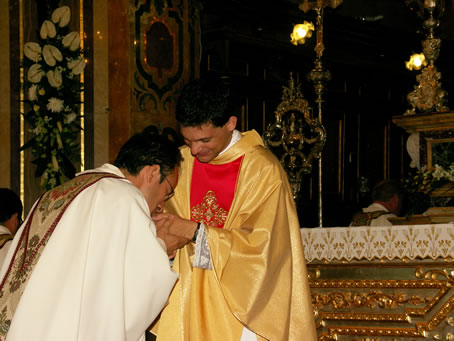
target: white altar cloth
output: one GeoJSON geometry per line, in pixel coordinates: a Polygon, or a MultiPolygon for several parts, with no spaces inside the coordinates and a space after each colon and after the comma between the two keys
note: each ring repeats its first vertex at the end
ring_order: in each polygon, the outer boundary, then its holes
{"type": "Polygon", "coordinates": [[[327,262],[335,260],[343,261],[360,260],[390,260],[399,259],[403,260],[428,259],[444,259],[454,257],[454,224],[411,225],[399,225],[375,227],[342,227],[320,228],[302,228],[301,233],[305,256],[307,264],[313,261],[323,261],[327,262]]]}

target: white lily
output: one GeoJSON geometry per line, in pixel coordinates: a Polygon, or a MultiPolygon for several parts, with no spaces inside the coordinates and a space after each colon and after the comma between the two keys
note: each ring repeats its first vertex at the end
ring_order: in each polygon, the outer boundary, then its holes
{"type": "Polygon", "coordinates": [[[53,70],[51,70],[47,72],[47,77],[49,84],[53,87],[57,88],[61,86],[62,84],[62,76],[61,72],[57,69],[53,70]]]}
{"type": "Polygon", "coordinates": [[[30,101],[35,101],[37,98],[37,86],[38,85],[34,84],[28,89],[28,97],[30,101]]]}
{"type": "Polygon", "coordinates": [[[80,36],[78,32],[71,32],[65,36],[62,41],[63,46],[68,48],[72,51],[74,51],[78,49],[80,44],[80,36]]]}
{"type": "Polygon", "coordinates": [[[24,53],[27,58],[37,63],[41,55],[42,50],[40,45],[38,43],[32,42],[27,42],[24,46],[24,53]]]}
{"type": "Polygon", "coordinates": [[[47,20],[45,20],[42,25],[40,31],[40,35],[42,39],[53,38],[56,36],[56,30],[55,26],[51,21],[47,20]]]}
{"type": "Polygon", "coordinates": [[[41,65],[39,64],[33,64],[29,69],[27,73],[27,78],[30,82],[35,83],[39,83],[41,79],[44,75],[44,71],[41,69],[41,65]]]}
{"type": "Polygon", "coordinates": [[[79,58],[68,61],[68,68],[70,68],[71,69],[73,74],[76,75],[78,75],[82,73],[85,67],[85,62],[83,58],[81,57],[79,57],[79,58]]]}
{"type": "Polygon", "coordinates": [[[73,112],[69,113],[71,114],[66,115],[65,120],[64,118],[64,122],[65,124],[69,124],[71,123],[77,118],[77,114],[73,112]]]}
{"type": "Polygon", "coordinates": [[[59,49],[52,45],[45,45],[43,48],[43,56],[46,63],[50,66],[54,66],[56,65],[56,61],[60,61],[59,62],[63,60],[63,57],[59,49]]]}
{"type": "Polygon", "coordinates": [[[63,6],[54,10],[51,16],[53,22],[56,24],[58,23],[60,27],[64,27],[69,24],[71,12],[69,7],[67,6],[63,6]]]}

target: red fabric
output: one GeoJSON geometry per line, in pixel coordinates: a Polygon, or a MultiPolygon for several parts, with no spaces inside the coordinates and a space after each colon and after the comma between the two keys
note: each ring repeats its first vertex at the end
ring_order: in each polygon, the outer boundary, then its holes
{"type": "Polygon", "coordinates": [[[223,227],[232,203],[235,192],[236,185],[243,156],[230,163],[219,165],[215,165],[207,163],[202,163],[195,159],[193,169],[191,185],[190,203],[191,207],[191,220],[198,222],[202,222],[209,226],[221,228],[223,227]]]}

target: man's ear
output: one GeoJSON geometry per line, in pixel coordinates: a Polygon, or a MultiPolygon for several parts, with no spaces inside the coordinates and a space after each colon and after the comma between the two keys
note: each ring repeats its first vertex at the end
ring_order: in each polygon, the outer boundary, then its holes
{"type": "Polygon", "coordinates": [[[152,178],[157,177],[159,178],[161,174],[160,171],[160,166],[158,165],[154,165],[150,166],[146,166],[142,169],[141,174],[143,171],[144,180],[148,183],[149,183],[154,179],[152,178]]]}
{"type": "Polygon", "coordinates": [[[236,127],[237,123],[237,119],[238,120],[236,116],[231,116],[226,124],[229,131],[233,131],[236,127]]]}

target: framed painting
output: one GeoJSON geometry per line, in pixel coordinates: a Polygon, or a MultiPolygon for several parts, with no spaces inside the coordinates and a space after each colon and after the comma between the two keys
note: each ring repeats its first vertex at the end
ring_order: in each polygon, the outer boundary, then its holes
{"type": "Polygon", "coordinates": [[[445,168],[454,162],[454,136],[449,138],[444,138],[438,139],[426,138],[427,150],[427,165],[428,169],[433,169],[435,166],[437,164],[445,168]]]}

